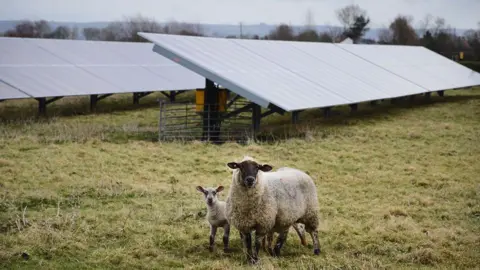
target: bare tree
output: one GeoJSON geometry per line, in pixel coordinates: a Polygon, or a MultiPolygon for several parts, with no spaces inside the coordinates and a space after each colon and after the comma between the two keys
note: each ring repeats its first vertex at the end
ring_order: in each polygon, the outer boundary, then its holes
{"type": "Polygon", "coordinates": [[[102,30],[99,28],[84,28],[83,31],[83,35],[84,35],[86,40],[101,40],[102,38],[102,30]]]}
{"type": "Polygon", "coordinates": [[[170,34],[182,35],[197,36],[202,36],[204,35],[204,31],[203,27],[199,24],[187,23],[183,22],[172,21],[168,22],[164,28],[164,32],[170,34]]]}
{"type": "Polygon", "coordinates": [[[37,33],[38,33],[38,37],[43,38],[51,32],[52,30],[48,22],[44,20],[42,20],[34,22],[37,33]]]}
{"type": "Polygon", "coordinates": [[[418,25],[419,25],[418,28],[419,29],[422,36],[426,34],[426,32],[430,30],[432,23],[432,22],[434,19],[434,18],[431,14],[427,14],[424,18],[424,19],[420,21],[418,25]]]}
{"type": "Polygon", "coordinates": [[[366,17],[367,15],[366,11],[360,8],[358,5],[352,4],[353,5],[348,5],[342,8],[335,11],[338,19],[345,29],[351,27],[349,26],[353,25],[357,17],[362,16],[366,17]]]}
{"type": "Polygon", "coordinates": [[[378,43],[381,44],[391,44],[393,41],[393,34],[391,30],[386,28],[384,28],[380,30],[378,38],[378,43]]]}
{"type": "Polygon", "coordinates": [[[34,21],[36,22],[28,21],[23,21],[15,26],[15,28],[7,31],[4,36],[15,37],[39,38],[42,38],[48,35],[51,31],[50,25],[49,25],[47,21],[43,20],[39,20],[41,21],[34,21]]]}
{"type": "Polygon", "coordinates": [[[339,27],[333,26],[329,26],[327,32],[328,36],[332,39],[332,42],[340,42],[345,38],[343,29],[339,27]]]}
{"type": "Polygon", "coordinates": [[[392,44],[409,45],[414,45],[418,43],[418,37],[414,29],[411,24],[413,18],[401,15],[398,15],[395,19],[390,25],[390,29],[392,34],[392,44]]]}
{"type": "MultiPolygon", "coordinates": [[[[158,23],[153,19],[138,15],[133,17],[126,17],[121,21],[115,21],[108,24],[105,28],[101,29],[100,39],[110,41],[119,41],[142,42],[146,42],[146,40],[138,35],[138,32],[142,32],[163,33],[165,29],[158,23]]],[[[92,29],[89,29],[88,32],[90,38],[97,38],[98,32],[92,29]]]]}
{"type": "Polygon", "coordinates": [[[340,9],[336,10],[336,14],[338,19],[343,26],[344,30],[344,35],[349,37],[356,42],[368,31],[367,27],[370,21],[365,10],[361,9],[358,5],[352,4],[353,5],[348,5],[340,9]]]}

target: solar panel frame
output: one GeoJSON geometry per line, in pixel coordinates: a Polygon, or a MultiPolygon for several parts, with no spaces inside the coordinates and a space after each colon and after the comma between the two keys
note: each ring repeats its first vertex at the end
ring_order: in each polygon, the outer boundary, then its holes
{"type": "Polygon", "coordinates": [[[140,92],[159,91],[191,90],[204,87],[206,79],[151,51],[152,44],[141,43],[65,40],[26,38],[1,38],[0,40],[0,78],[9,84],[33,97],[48,97],[140,92]]]}
{"type": "MultiPolygon", "coordinates": [[[[405,46],[392,46],[389,51],[382,60],[388,64],[371,61],[355,52],[345,49],[344,46],[353,46],[366,47],[375,45],[330,44],[284,41],[246,40],[213,38],[209,37],[191,37],[139,32],[139,35],[154,43],[154,51],[205,77],[210,79],[263,107],[273,104],[287,111],[291,111],[359,103],[382,99],[394,98],[442,90],[452,89],[456,86],[478,86],[476,79],[478,73],[462,67],[463,77],[457,80],[452,78],[452,74],[433,75],[423,67],[414,66],[411,60],[402,60],[402,54],[412,49],[405,46]],[[335,53],[343,62],[335,61],[328,53],[335,53]],[[465,76],[467,69],[471,73],[470,78],[465,76]],[[353,70],[350,65],[355,62],[353,70]],[[328,48],[329,52],[323,52],[328,48]]],[[[419,46],[413,49],[414,54],[425,54],[419,46]]],[[[440,67],[454,68],[443,61],[440,67]]],[[[438,55],[434,58],[444,57],[438,55]]]]}

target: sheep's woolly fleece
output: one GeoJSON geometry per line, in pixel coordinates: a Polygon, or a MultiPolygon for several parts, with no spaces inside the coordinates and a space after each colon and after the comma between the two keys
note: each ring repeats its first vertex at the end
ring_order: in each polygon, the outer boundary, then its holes
{"type": "MultiPolygon", "coordinates": [[[[267,173],[259,171],[257,177],[257,183],[254,188],[246,188],[241,185],[240,170],[237,169],[232,172],[232,183],[229,191],[226,208],[227,218],[230,224],[236,227],[239,231],[248,232],[254,227],[259,233],[266,233],[272,230],[279,233],[298,221],[305,224],[308,229],[316,229],[318,225],[317,211],[318,209],[318,203],[315,185],[308,175],[298,170],[285,170],[267,173]]],[[[245,155],[241,162],[248,160],[256,161],[254,159],[245,155]]]]}

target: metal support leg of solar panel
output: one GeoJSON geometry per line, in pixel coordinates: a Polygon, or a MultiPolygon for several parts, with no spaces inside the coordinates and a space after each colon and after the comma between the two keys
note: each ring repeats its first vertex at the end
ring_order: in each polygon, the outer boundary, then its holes
{"type": "Polygon", "coordinates": [[[220,128],[221,122],[219,109],[218,102],[218,88],[215,86],[213,81],[206,79],[205,93],[204,98],[203,124],[203,130],[202,139],[207,141],[218,142],[220,137],[220,128]]]}
{"type": "Polygon", "coordinates": [[[50,99],[44,98],[36,98],[36,99],[39,103],[39,115],[41,116],[45,116],[46,114],[46,105],[47,105],[64,97],[55,97],[50,99]]]}
{"type": "Polygon", "coordinates": [[[170,91],[169,93],[165,92],[161,92],[162,94],[168,98],[169,98],[170,103],[171,102],[175,102],[176,98],[176,96],[177,96],[188,91],[184,90],[179,90],[177,91],[170,91]]]}
{"type": "Polygon", "coordinates": [[[139,93],[133,93],[133,104],[139,104],[139,102],[141,98],[146,96],[154,92],[141,92],[139,93]]]}
{"type": "Polygon", "coordinates": [[[96,109],[97,102],[108,97],[112,95],[113,94],[105,94],[103,95],[90,95],[90,111],[95,111],[96,109]]]}

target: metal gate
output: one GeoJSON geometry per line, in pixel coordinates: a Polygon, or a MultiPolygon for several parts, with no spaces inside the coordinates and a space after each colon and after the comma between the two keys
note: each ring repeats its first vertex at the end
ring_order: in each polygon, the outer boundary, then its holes
{"type": "Polygon", "coordinates": [[[224,111],[219,113],[214,113],[210,108],[218,108],[219,104],[209,105],[202,105],[202,110],[200,111],[195,102],[175,102],[173,103],[160,100],[159,130],[159,140],[164,141],[180,140],[185,141],[197,140],[210,141],[213,137],[215,142],[222,142],[233,141],[243,143],[252,137],[252,113],[249,109],[237,114],[231,112],[237,112],[251,103],[240,98],[228,104],[224,111]],[[214,127],[209,127],[208,124],[213,122],[219,125],[214,127]]]}

